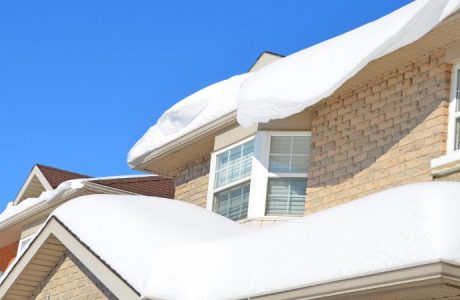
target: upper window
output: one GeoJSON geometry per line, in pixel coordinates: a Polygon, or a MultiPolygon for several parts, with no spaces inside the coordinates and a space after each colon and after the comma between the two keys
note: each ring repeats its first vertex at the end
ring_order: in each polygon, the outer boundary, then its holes
{"type": "Polygon", "coordinates": [[[208,208],[222,215],[234,220],[239,220],[250,217],[275,216],[303,216],[306,194],[308,165],[310,152],[310,134],[306,132],[258,132],[254,137],[230,146],[212,154],[210,179],[208,195],[208,208]]]}
{"type": "Polygon", "coordinates": [[[454,65],[453,69],[451,89],[451,101],[449,111],[449,151],[455,151],[460,150],[460,63],[454,65]]]}
{"type": "Polygon", "coordinates": [[[33,238],[33,235],[32,235],[30,236],[29,236],[20,240],[17,253],[20,255],[25,251],[30,244],[33,238]]]}

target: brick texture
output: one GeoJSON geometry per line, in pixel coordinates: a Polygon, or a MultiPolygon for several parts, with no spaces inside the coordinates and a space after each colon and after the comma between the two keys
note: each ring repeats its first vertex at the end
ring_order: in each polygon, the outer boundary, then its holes
{"type": "Polygon", "coordinates": [[[75,300],[79,299],[83,300],[98,299],[117,299],[87,268],[83,266],[81,262],[70,253],[67,253],[50,274],[43,284],[37,291],[32,299],[41,300],[51,299],[56,300],[75,300]]]}
{"type": "Polygon", "coordinates": [[[326,100],[314,107],[314,118],[312,124],[312,148],[306,204],[306,214],[316,212],[391,187],[416,182],[431,181],[430,160],[443,155],[446,150],[449,93],[450,87],[451,65],[444,64],[444,50],[440,51],[384,76],[351,92],[326,100]]]}
{"type": "Polygon", "coordinates": [[[17,253],[18,246],[18,242],[16,242],[8,245],[2,248],[0,248],[0,272],[4,272],[15,257],[17,253]]]}
{"type": "Polygon", "coordinates": [[[182,200],[202,207],[206,207],[207,194],[209,178],[210,156],[207,156],[200,160],[195,161],[194,164],[185,167],[175,172],[174,178],[175,186],[175,199],[182,200]]]}

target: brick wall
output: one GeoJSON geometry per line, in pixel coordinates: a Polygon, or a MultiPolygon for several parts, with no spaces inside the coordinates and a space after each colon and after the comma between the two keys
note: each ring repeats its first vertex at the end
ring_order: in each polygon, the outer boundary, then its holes
{"type": "Polygon", "coordinates": [[[451,65],[444,64],[444,51],[441,50],[401,69],[385,75],[373,82],[353,91],[325,101],[314,107],[315,115],[312,124],[312,151],[307,192],[306,209],[307,214],[331,207],[390,187],[414,182],[431,181],[430,160],[445,154],[446,147],[451,65]]]}
{"type": "Polygon", "coordinates": [[[0,248],[0,272],[4,272],[7,268],[10,263],[15,257],[17,253],[18,246],[18,242],[14,242],[14,243],[8,245],[2,248],[0,248]]]}
{"type": "Polygon", "coordinates": [[[82,265],[80,261],[71,254],[67,252],[60,262],[54,269],[42,285],[37,291],[32,299],[42,300],[49,299],[67,299],[117,299],[88,269],[82,265]]]}
{"type": "Polygon", "coordinates": [[[194,162],[194,164],[186,166],[178,171],[174,174],[175,189],[175,199],[182,200],[202,207],[206,207],[207,193],[209,179],[210,159],[210,155],[194,162]]]}

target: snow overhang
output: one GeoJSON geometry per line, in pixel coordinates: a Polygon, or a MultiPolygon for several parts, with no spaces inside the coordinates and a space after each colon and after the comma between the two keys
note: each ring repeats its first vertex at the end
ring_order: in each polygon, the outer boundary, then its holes
{"type": "MultiPolygon", "coordinates": [[[[348,33],[280,59],[252,73],[241,81],[240,85],[235,85],[230,94],[225,88],[220,91],[221,95],[227,97],[237,104],[231,111],[237,111],[239,123],[245,126],[277,119],[281,119],[302,111],[322,101],[359,89],[383,76],[413,63],[460,40],[460,25],[458,9],[460,0],[444,0],[434,1],[418,0],[391,14],[348,33]],[[340,61],[349,61],[347,55],[353,56],[356,50],[352,47],[361,47],[362,41],[367,41],[366,36],[379,36],[373,31],[390,26],[394,32],[387,40],[375,39],[376,50],[369,52],[363,51],[362,56],[354,56],[360,62],[352,66],[344,66],[339,73],[343,75],[333,79],[330,72],[339,66],[335,62],[338,58],[334,44],[341,40],[348,52],[343,52],[340,61]],[[319,56],[313,48],[320,46],[327,50],[328,56],[319,51],[319,56]],[[315,79],[327,86],[313,93],[320,85],[312,83],[315,79]],[[316,61],[317,69],[304,61],[316,61]],[[395,27],[396,20],[400,23],[401,28],[395,27]]],[[[164,137],[157,134],[142,138],[130,152],[128,160],[131,167],[138,169],[147,169],[148,162],[153,162],[160,153],[169,148],[168,155],[182,148],[175,148],[161,142],[164,137]]],[[[220,115],[213,119],[207,121],[192,130],[187,129],[173,139],[187,140],[187,138],[194,138],[193,131],[218,121],[220,115]]],[[[198,122],[203,121],[199,115],[195,118],[187,122],[198,122]]],[[[169,118],[165,116],[163,121],[169,118]]]]}

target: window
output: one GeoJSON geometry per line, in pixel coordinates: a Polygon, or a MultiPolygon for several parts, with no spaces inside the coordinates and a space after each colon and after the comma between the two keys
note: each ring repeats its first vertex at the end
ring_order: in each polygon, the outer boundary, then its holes
{"type": "Polygon", "coordinates": [[[302,216],[304,212],[310,152],[310,132],[278,132],[258,131],[255,136],[223,149],[212,154],[207,208],[233,220],[267,216],[302,216]]]}
{"type": "Polygon", "coordinates": [[[17,253],[20,255],[25,251],[30,244],[33,239],[33,235],[31,236],[29,236],[20,240],[17,253]]]}
{"type": "Polygon", "coordinates": [[[451,101],[449,111],[449,147],[449,151],[455,151],[460,150],[460,63],[454,64],[453,70],[451,88],[451,101]]]}
{"type": "Polygon", "coordinates": [[[212,190],[212,207],[213,211],[233,220],[239,220],[247,217],[250,186],[250,180],[252,165],[252,161],[254,149],[254,140],[252,139],[220,152],[213,155],[211,168],[214,172],[212,190]]]}
{"type": "Polygon", "coordinates": [[[309,159],[310,145],[310,136],[302,135],[295,136],[291,135],[272,135],[270,139],[268,166],[268,174],[266,215],[303,215],[306,192],[308,163],[309,159]]]}

